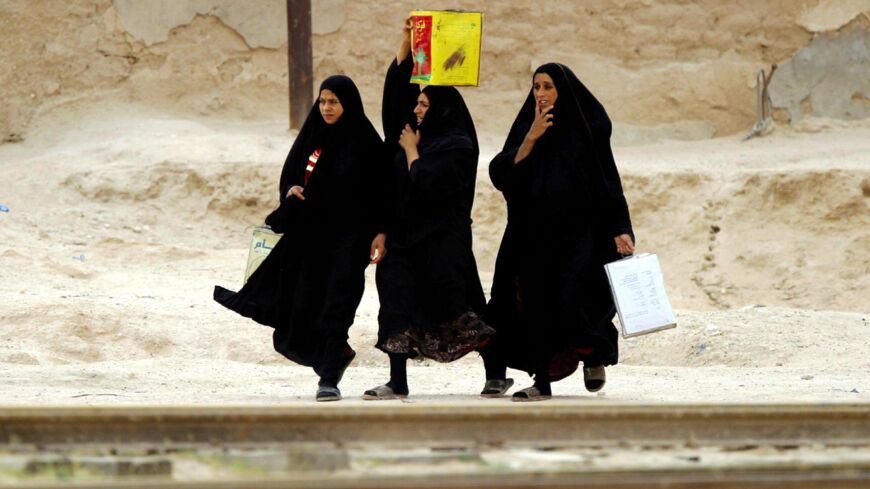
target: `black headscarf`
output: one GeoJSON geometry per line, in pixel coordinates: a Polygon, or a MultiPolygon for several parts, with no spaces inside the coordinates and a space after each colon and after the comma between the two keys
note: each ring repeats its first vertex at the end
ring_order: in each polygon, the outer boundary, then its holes
{"type": "MultiPolygon", "coordinates": [[[[612,132],[612,124],[603,106],[568,67],[558,63],[547,63],[537,68],[533,76],[543,72],[553,79],[558,95],[554,108],[549,112],[554,115],[554,125],[545,132],[544,137],[550,139],[564,137],[569,131],[598,152],[595,142],[603,141],[608,142],[612,132]]],[[[536,108],[534,89],[531,89],[511,128],[505,149],[512,145],[516,137],[523,138],[534,120],[536,108]]],[[[596,160],[603,156],[596,154],[596,160]]]]}
{"type": "MultiPolygon", "coordinates": [[[[558,63],[547,63],[537,68],[533,74],[544,73],[552,78],[558,94],[554,107],[550,112],[554,117],[554,123],[537,142],[532,153],[562,151],[562,155],[570,155],[586,178],[587,192],[602,212],[596,216],[600,221],[602,238],[610,239],[614,236],[625,233],[633,235],[630,218],[621,183],[610,145],[612,126],[609,116],[603,106],[568,67],[558,63]]],[[[514,121],[503,149],[519,148],[535,117],[536,105],[533,87],[514,121]]]]}
{"type": "Polygon", "coordinates": [[[320,147],[323,151],[323,158],[330,159],[336,157],[336,152],[351,154],[357,144],[370,142],[377,138],[380,142],[380,137],[374,127],[366,116],[359,91],[351,78],[343,75],[334,75],[327,78],[321,83],[318,93],[326,89],[334,92],[343,107],[343,112],[337,123],[330,125],[325,122],[319,110],[319,100],[315,102],[293,144],[284,164],[280,181],[281,202],[285,201],[287,190],[294,185],[302,185],[305,168],[312,152],[320,147]]]}
{"type": "MultiPolygon", "coordinates": [[[[383,158],[383,145],[379,135],[365,114],[359,91],[353,81],[347,76],[333,75],[324,80],[320,86],[319,92],[325,89],[332,91],[340,101],[343,111],[341,117],[333,124],[327,124],[320,113],[319,102],[315,102],[292,146],[283,166],[279,185],[280,197],[280,206],[265,219],[275,232],[285,232],[295,220],[293,215],[302,203],[298,199],[286,197],[289,188],[295,185],[305,186],[306,207],[312,212],[322,214],[327,213],[334,216],[343,215],[349,220],[367,221],[368,218],[357,218],[359,214],[369,210],[359,199],[368,200],[358,194],[365,191],[366,186],[381,175],[376,163],[383,158]],[[306,185],[304,176],[309,157],[319,147],[322,151],[316,169],[306,185]],[[330,174],[340,173],[352,170],[360,181],[329,181],[330,174]]],[[[358,222],[362,226],[367,222],[358,222]]]]}
{"type": "Polygon", "coordinates": [[[429,100],[429,107],[419,128],[421,133],[420,149],[422,153],[458,149],[472,149],[476,155],[480,152],[476,132],[472,118],[462,97],[456,88],[449,86],[427,86],[422,91],[429,100]]]}

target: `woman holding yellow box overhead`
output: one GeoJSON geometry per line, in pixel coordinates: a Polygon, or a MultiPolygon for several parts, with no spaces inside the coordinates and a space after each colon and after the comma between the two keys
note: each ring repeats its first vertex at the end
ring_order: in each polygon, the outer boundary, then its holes
{"type": "Polygon", "coordinates": [[[519,401],[542,400],[551,397],[550,383],[572,374],[582,360],[585,386],[590,391],[601,390],[605,381],[605,366],[617,363],[617,331],[612,322],[615,311],[603,265],[633,251],[633,234],[628,208],[610,146],[611,122],[604,108],[568,67],[551,62],[538,68],[533,75],[533,86],[513,124],[503,148],[490,164],[490,176],[495,186],[504,194],[508,208],[508,223],[497,258],[492,292],[486,319],[497,331],[494,341],[482,352],[488,377],[484,395],[510,383],[505,377],[505,366],[524,370],[534,376],[534,385],[516,392],[512,398],[519,401]]]}
{"type": "Polygon", "coordinates": [[[410,23],[406,23],[399,51],[386,76],[383,103],[384,133],[389,152],[395,155],[392,164],[392,212],[388,227],[387,247],[390,251],[378,266],[376,280],[380,301],[378,342],[376,346],[390,356],[390,380],[385,384],[366,391],[363,398],[370,400],[381,400],[407,396],[409,392],[406,369],[407,358],[422,356],[443,362],[454,361],[485,343],[493,330],[479,318],[486,304],[472,251],[471,211],[474,195],[479,149],[474,125],[463,99],[453,86],[428,86],[422,90],[410,81],[414,65],[410,49],[410,23]]]}
{"type": "Polygon", "coordinates": [[[281,205],[265,219],[273,230],[285,234],[242,289],[236,293],[220,287],[215,288],[214,299],[229,309],[275,329],[273,336],[274,349],[293,362],[313,368],[320,378],[316,396],[316,401],[333,401],[342,398],[337,384],[356,354],[348,343],[348,332],[363,294],[365,269],[369,262],[376,263],[385,256],[384,217],[381,186],[386,179],[382,140],[365,114],[359,91],[350,77],[335,74],[322,82],[318,96],[285,161],[279,184],[281,205]]]}

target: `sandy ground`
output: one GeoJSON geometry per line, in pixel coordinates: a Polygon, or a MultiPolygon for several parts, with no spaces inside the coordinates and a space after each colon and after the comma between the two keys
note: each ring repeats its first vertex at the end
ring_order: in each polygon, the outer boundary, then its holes
{"type": "MultiPolygon", "coordinates": [[[[210,299],[215,283],[236,289],[241,283],[251,228],[275,205],[277,176],[292,138],[280,120],[257,123],[220,123],[104,104],[40,119],[25,142],[0,146],[0,203],[11,208],[0,216],[0,405],[233,404],[264,405],[312,401],[316,377],[307,369],[293,366],[271,350],[271,330],[224,310],[210,299]]],[[[577,375],[553,386],[555,396],[566,402],[870,402],[870,298],[870,254],[866,247],[870,233],[870,124],[811,120],[794,129],[779,129],[765,138],[740,143],[739,137],[616,148],[642,250],[660,254],[679,328],[622,342],[622,364],[608,369],[608,385],[599,395],[586,393],[577,375]]],[[[476,398],[484,377],[481,361],[475,354],[453,364],[420,363],[410,367],[411,402],[509,402],[476,398]]],[[[349,402],[357,402],[362,391],[386,380],[385,356],[372,347],[376,330],[377,298],[370,267],[366,293],[350,335],[358,356],[341,386],[349,402]]],[[[488,182],[485,166],[502,141],[499,134],[484,134],[475,217],[476,252],[487,291],[504,219],[503,201],[488,182]]],[[[520,388],[530,382],[524,373],[513,372],[520,388]]]]}

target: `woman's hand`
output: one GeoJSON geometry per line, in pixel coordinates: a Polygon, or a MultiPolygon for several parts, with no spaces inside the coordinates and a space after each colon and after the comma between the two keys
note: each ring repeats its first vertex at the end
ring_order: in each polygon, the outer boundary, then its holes
{"type": "Polygon", "coordinates": [[[420,139],[420,131],[418,130],[416,131],[411,128],[409,124],[406,124],[404,129],[402,131],[399,141],[400,146],[406,151],[410,149],[415,149],[419,143],[420,139]]]}
{"type": "Polygon", "coordinates": [[[547,129],[553,125],[553,121],[554,115],[549,113],[553,109],[553,105],[542,109],[536,104],[535,117],[527,135],[527,138],[534,142],[538,139],[543,136],[547,129]]]}
{"type": "Polygon", "coordinates": [[[615,237],[614,240],[616,244],[617,252],[623,255],[629,255],[633,254],[634,250],[634,244],[632,239],[629,234],[622,234],[615,237]]]}
{"type": "Polygon", "coordinates": [[[409,124],[406,124],[399,139],[399,144],[405,152],[408,165],[409,168],[419,157],[419,155],[417,147],[420,141],[420,130],[414,131],[409,124]]]}
{"type": "Polygon", "coordinates": [[[375,264],[379,263],[385,257],[386,253],[386,248],[385,244],[386,238],[386,234],[382,233],[378,233],[371,243],[370,254],[370,263],[375,264]]]}
{"type": "Polygon", "coordinates": [[[286,194],[286,198],[295,197],[302,201],[306,200],[305,199],[304,195],[304,188],[300,186],[296,185],[291,187],[286,194]]]}
{"type": "Polygon", "coordinates": [[[412,21],[410,17],[405,19],[402,31],[402,38],[396,59],[398,64],[405,60],[411,53],[411,37],[412,21]]]}
{"type": "Polygon", "coordinates": [[[536,105],[535,110],[535,117],[532,124],[519,149],[518,150],[513,162],[516,165],[529,156],[531,153],[537,140],[545,133],[547,129],[553,125],[553,119],[554,115],[549,113],[554,106],[550,106],[543,109],[536,105]]]}

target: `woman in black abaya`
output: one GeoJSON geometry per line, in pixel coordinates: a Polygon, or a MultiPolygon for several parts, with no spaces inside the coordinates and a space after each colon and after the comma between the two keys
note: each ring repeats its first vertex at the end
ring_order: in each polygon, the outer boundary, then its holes
{"type": "Polygon", "coordinates": [[[365,114],[358,89],[349,77],[338,75],[328,78],[321,84],[318,98],[297,137],[285,162],[280,181],[280,207],[265,219],[273,230],[285,234],[238,294],[216,286],[213,298],[222,305],[256,321],[274,328],[273,343],[276,350],[290,360],[313,368],[320,378],[316,399],[320,401],[340,400],[338,382],[356,354],[346,340],[364,289],[364,271],[369,262],[376,263],[386,256],[382,196],[382,184],[385,179],[382,140],[365,114]]]}
{"type": "Polygon", "coordinates": [[[635,249],[629,212],[610,146],[611,123],[606,111],[568,67],[550,62],[538,68],[533,75],[533,86],[510,131],[502,151],[490,163],[490,178],[508,202],[508,222],[496,262],[493,288],[485,319],[498,331],[495,340],[482,352],[487,373],[484,396],[512,382],[505,378],[505,366],[523,370],[534,376],[534,385],[514,393],[514,400],[541,400],[551,397],[550,383],[570,375],[582,360],[586,388],[593,392],[604,387],[604,366],[618,362],[617,331],[612,322],[615,311],[603,265],[635,249]]]}
{"type": "Polygon", "coordinates": [[[409,392],[406,373],[406,359],[420,355],[442,362],[450,362],[481,346],[493,331],[479,317],[486,305],[472,250],[471,217],[479,150],[473,121],[459,92],[453,87],[428,86],[421,91],[418,85],[409,83],[413,66],[410,56],[409,32],[407,26],[402,45],[386,76],[383,104],[384,129],[388,147],[395,155],[392,165],[393,204],[388,236],[389,255],[378,265],[376,278],[380,301],[378,347],[390,356],[390,381],[365,392],[364,399],[377,400],[406,396],[409,392]]]}

